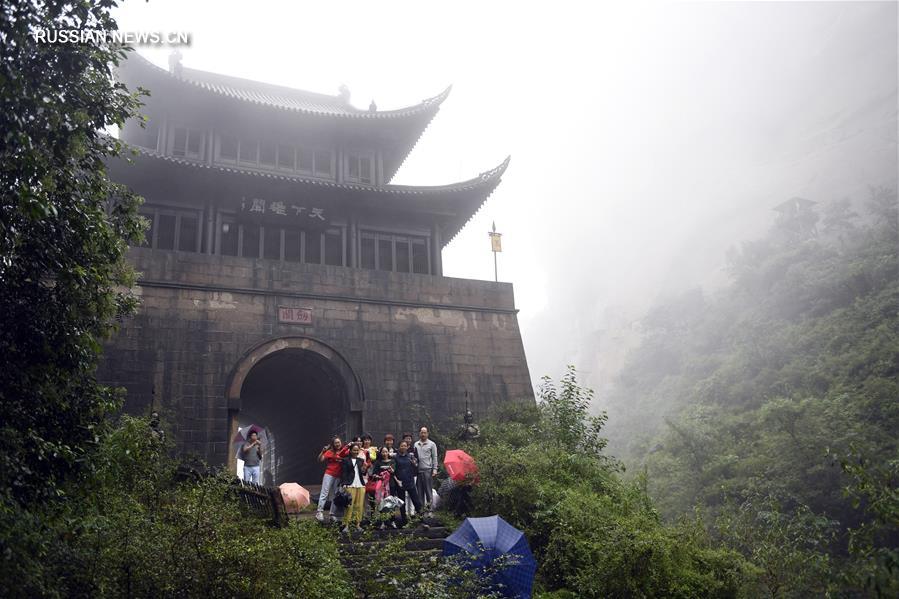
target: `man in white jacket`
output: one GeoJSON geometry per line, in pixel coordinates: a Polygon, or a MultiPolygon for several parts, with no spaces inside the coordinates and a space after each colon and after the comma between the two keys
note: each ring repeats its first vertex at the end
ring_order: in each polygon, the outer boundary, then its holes
{"type": "Polygon", "coordinates": [[[436,476],[438,467],[438,453],[436,444],[428,438],[429,432],[427,427],[421,427],[419,434],[419,440],[414,443],[414,451],[418,464],[418,475],[416,481],[416,487],[423,506],[427,506],[425,509],[430,512],[433,494],[433,477],[436,476]]]}

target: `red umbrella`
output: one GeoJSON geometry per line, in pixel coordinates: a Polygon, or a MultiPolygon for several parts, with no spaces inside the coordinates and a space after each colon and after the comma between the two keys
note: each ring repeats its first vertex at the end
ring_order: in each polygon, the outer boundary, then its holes
{"type": "Polygon", "coordinates": [[[297,513],[310,504],[310,495],[308,490],[296,483],[282,483],[279,487],[281,494],[287,513],[297,513]]]}
{"type": "Polygon", "coordinates": [[[474,483],[478,482],[478,468],[473,458],[462,450],[447,450],[444,460],[444,464],[451,479],[458,482],[464,482],[469,481],[474,483]]]}

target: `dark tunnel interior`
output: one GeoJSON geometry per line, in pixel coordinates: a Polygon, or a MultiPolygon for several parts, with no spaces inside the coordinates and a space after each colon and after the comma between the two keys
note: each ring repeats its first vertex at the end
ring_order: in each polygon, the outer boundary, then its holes
{"type": "Polygon", "coordinates": [[[318,453],[334,434],[343,435],[347,426],[348,413],[347,396],[343,381],[335,369],[320,355],[311,351],[287,349],[268,356],[253,367],[245,380],[241,391],[242,407],[239,417],[239,427],[255,424],[267,430],[268,444],[262,470],[262,483],[268,485],[295,482],[305,485],[319,483],[324,469],[317,461],[318,453]]]}

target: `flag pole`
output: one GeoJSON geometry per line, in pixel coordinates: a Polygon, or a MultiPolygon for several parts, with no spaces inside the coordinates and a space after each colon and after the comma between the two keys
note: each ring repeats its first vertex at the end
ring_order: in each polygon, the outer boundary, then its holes
{"type": "Polygon", "coordinates": [[[501,243],[501,233],[497,233],[496,230],[495,221],[492,222],[492,231],[487,232],[491,239],[491,249],[494,254],[495,282],[498,282],[498,270],[497,253],[502,252],[501,243]]]}

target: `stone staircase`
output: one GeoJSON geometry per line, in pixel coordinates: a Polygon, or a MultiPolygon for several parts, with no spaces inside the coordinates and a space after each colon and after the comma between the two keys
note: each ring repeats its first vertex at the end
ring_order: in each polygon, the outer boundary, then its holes
{"type": "MultiPolygon", "coordinates": [[[[438,519],[430,517],[409,524],[406,528],[395,529],[388,527],[381,531],[363,523],[364,530],[360,532],[338,533],[340,525],[332,522],[323,525],[333,530],[338,537],[339,550],[341,563],[348,571],[357,591],[357,598],[374,598],[393,595],[386,593],[385,581],[400,575],[404,578],[417,578],[428,570],[442,556],[443,542],[452,532],[438,519]]],[[[304,511],[289,515],[291,519],[315,521],[315,510],[311,507],[304,511]]],[[[315,497],[319,491],[320,485],[304,485],[315,497]]]]}
{"type": "Polygon", "coordinates": [[[426,519],[414,525],[410,524],[407,528],[401,529],[388,528],[384,530],[367,529],[360,533],[340,534],[339,543],[340,559],[352,578],[359,598],[386,596],[386,581],[398,577],[416,579],[428,571],[441,557],[444,539],[452,532],[435,519],[426,519]]]}

